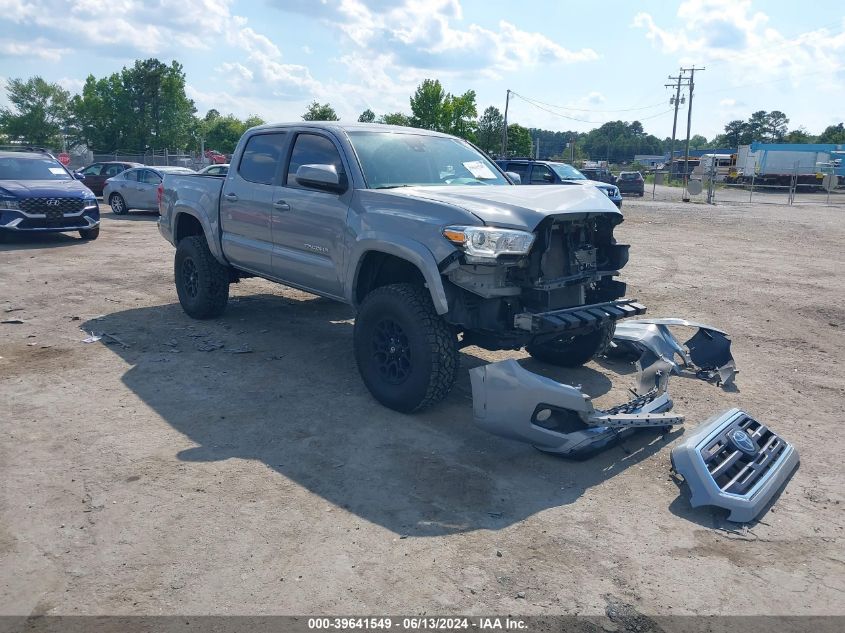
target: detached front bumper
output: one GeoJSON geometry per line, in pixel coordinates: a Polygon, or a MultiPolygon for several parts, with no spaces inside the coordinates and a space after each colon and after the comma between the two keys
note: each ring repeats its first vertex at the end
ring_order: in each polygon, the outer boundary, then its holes
{"type": "Polygon", "coordinates": [[[560,383],[525,370],[513,359],[470,369],[473,398],[474,421],[479,427],[492,434],[528,443],[543,451],[569,457],[585,457],[604,447],[616,438],[642,427],[666,427],[681,424],[684,416],[668,413],[673,404],[667,392],[654,390],[616,407],[606,410],[595,409],[587,396],[578,388],[560,383]]]}

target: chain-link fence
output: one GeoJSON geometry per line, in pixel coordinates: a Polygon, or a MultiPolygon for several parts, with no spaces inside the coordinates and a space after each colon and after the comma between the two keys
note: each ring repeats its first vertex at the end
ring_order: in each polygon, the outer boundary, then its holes
{"type": "Polygon", "coordinates": [[[756,175],[744,182],[726,182],[711,174],[704,174],[699,180],[691,179],[685,183],[681,180],[669,181],[667,172],[653,172],[649,174],[645,189],[645,197],[657,200],[676,202],[684,201],[717,204],[829,205],[845,208],[845,178],[830,171],[809,176],[796,173],[783,175],[777,178],[758,179],[756,175]]]}
{"type": "Polygon", "coordinates": [[[208,159],[203,160],[203,156],[198,153],[179,153],[166,150],[158,150],[141,153],[136,153],[118,150],[112,153],[93,153],[91,162],[116,161],[138,163],[150,166],[172,166],[187,167],[193,169],[198,169],[208,164],[208,159]]]}

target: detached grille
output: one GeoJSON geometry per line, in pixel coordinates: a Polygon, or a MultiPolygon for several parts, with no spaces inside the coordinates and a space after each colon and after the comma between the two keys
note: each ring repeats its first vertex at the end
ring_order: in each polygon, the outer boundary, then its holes
{"type": "Polygon", "coordinates": [[[19,203],[21,210],[30,214],[42,214],[55,215],[62,214],[77,213],[84,208],[84,200],[81,198],[59,197],[51,198],[47,197],[20,198],[19,203]]]}
{"type": "Polygon", "coordinates": [[[700,454],[709,473],[722,492],[735,495],[746,495],[766,474],[774,465],[787,448],[787,443],[769,429],[746,414],[741,416],[731,424],[723,429],[718,435],[700,449],[700,454]],[[750,445],[743,447],[742,433],[750,440],[750,445]]]}

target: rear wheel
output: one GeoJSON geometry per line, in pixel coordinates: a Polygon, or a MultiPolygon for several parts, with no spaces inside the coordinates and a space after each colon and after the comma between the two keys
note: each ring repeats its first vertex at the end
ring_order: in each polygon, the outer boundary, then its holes
{"type": "Polygon", "coordinates": [[[80,229],[79,232],[82,239],[87,240],[95,240],[99,236],[100,228],[101,227],[97,226],[89,229],[80,229]]]}
{"type": "Polygon", "coordinates": [[[229,269],[214,259],[203,236],[191,236],[180,241],[177,247],[174,264],[175,283],[180,303],[184,311],[190,316],[197,319],[206,319],[218,316],[224,311],[228,301],[229,285],[229,269]]]}
{"type": "Polygon", "coordinates": [[[380,287],[368,294],[361,304],[355,321],[354,334],[354,352],[359,371],[365,384],[375,399],[387,407],[402,412],[418,411],[437,403],[446,397],[456,380],[459,361],[456,336],[442,317],[437,314],[425,288],[404,283],[380,287]]]}
{"type": "Polygon", "coordinates": [[[128,209],[125,202],[124,198],[120,194],[114,193],[109,198],[109,204],[113,212],[117,215],[122,215],[128,213],[128,209]]]}
{"type": "Polygon", "coordinates": [[[563,336],[557,339],[538,344],[531,344],[526,346],[526,350],[530,355],[538,360],[554,365],[566,367],[577,367],[604,353],[609,346],[615,330],[615,323],[605,325],[594,331],[586,334],[563,336]]]}

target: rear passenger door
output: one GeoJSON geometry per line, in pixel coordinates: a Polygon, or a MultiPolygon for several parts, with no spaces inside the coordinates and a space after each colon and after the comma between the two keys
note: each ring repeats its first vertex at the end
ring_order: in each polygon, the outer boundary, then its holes
{"type": "Polygon", "coordinates": [[[154,210],[158,209],[157,198],[157,192],[158,186],[162,181],[161,176],[156,172],[147,168],[141,172],[139,176],[137,204],[137,209],[154,210]]]}
{"type": "Polygon", "coordinates": [[[346,261],[345,247],[346,241],[347,214],[353,189],[348,186],[344,193],[339,193],[305,187],[296,182],[295,175],[300,166],[309,164],[334,165],[342,180],[347,178],[349,167],[335,141],[327,134],[314,131],[296,133],[285,169],[285,179],[282,186],[278,188],[272,211],[273,231],[273,266],[276,277],[301,288],[338,298],[342,297],[341,272],[346,261]]]}
{"type": "Polygon", "coordinates": [[[273,246],[271,219],[273,210],[274,192],[282,180],[280,168],[288,137],[287,132],[273,132],[253,135],[249,138],[237,164],[230,166],[229,173],[223,184],[220,202],[220,218],[224,253],[231,262],[246,270],[267,276],[274,276],[271,262],[273,246]]]}

